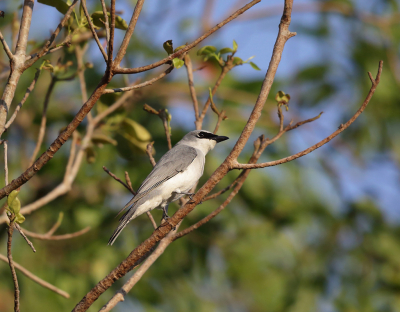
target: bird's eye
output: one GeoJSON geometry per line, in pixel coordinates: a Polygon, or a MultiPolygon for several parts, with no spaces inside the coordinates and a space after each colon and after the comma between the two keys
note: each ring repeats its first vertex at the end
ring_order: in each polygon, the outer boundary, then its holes
{"type": "Polygon", "coordinates": [[[200,138],[203,138],[204,137],[204,133],[202,132],[198,134],[199,139],[200,138]]]}

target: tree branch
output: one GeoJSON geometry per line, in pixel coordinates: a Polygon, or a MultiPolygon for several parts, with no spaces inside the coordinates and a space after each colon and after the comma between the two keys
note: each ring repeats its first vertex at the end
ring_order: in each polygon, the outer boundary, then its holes
{"type": "Polygon", "coordinates": [[[6,41],[1,32],[0,30],[0,40],[3,46],[5,52],[9,59],[11,60],[15,57],[14,56],[11,51],[6,41]]]}
{"type": "MultiPolygon", "coordinates": [[[[285,43],[293,34],[288,31],[293,0],[286,0],[277,40],[275,44],[269,69],[258,100],[248,122],[245,127],[244,131],[239,139],[239,147],[235,147],[231,153],[193,197],[193,201],[190,201],[182,207],[169,219],[154,231],[152,235],[133,250],[128,257],[124,260],[109,274],[94,287],[76,306],[73,311],[78,312],[86,311],[99,296],[106,290],[117,280],[126,274],[137,262],[148,254],[160,240],[164,238],[186,215],[192,211],[195,207],[214,187],[226,174],[229,170],[230,165],[236,154],[238,155],[252,132],[264,104],[277,69],[285,43]]],[[[260,1],[253,1],[237,12],[240,12],[236,16],[232,15],[232,19],[260,1]]],[[[191,49],[191,44],[183,49],[183,53],[191,49]]],[[[221,27],[225,24],[221,23],[216,26],[221,27]]],[[[173,53],[171,56],[176,57],[173,53]]]]}
{"type": "Polygon", "coordinates": [[[29,96],[33,90],[35,86],[41,72],[41,69],[37,69],[33,80],[29,87],[27,89],[23,98],[19,104],[17,106],[13,114],[7,123],[6,123],[5,127],[6,131],[11,125],[15,119],[18,113],[29,96]]]}
{"type": "Polygon", "coordinates": [[[100,42],[96,32],[90,16],[87,9],[86,4],[86,0],[82,0],[81,3],[84,13],[88,23],[89,27],[96,42],[98,46],[101,53],[102,53],[103,57],[107,64],[108,58],[108,57],[101,43],[100,42]]]}
{"type": "MultiPolygon", "coordinates": [[[[38,284],[48,289],[49,289],[65,298],[70,298],[70,295],[66,292],[62,290],[61,290],[47,282],[41,279],[26,269],[22,266],[15,262],[13,262],[15,268],[17,269],[23,274],[38,284]]],[[[8,259],[4,255],[0,254],[0,260],[5,261],[3,262],[9,263],[8,259]]]]}
{"type": "Polygon", "coordinates": [[[59,24],[56,29],[51,36],[47,41],[41,51],[39,52],[30,59],[25,62],[24,69],[26,69],[33,65],[37,60],[49,52],[51,46],[54,42],[59,33],[64,26],[65,24],[68,20],[74,8],[78,1],[79,0],[73,0],[73,1],[68,10],[59,24]]]}
{"type": "Polygon", "coordinates": [[[383,65],[383,61],[380,61],[377,75],[375,79],[373,79],[371,74],[369,74],[372,84],[372,85],[368,94],[362,105],[357,112],[353,115],[351,119],[344,124],[340,125],[339,129],[334,132],[329,136],[323,140],[305,150],[298,153],[278,160],[257,164],[239,164],[236,160],[232,165],[231,169],[250,169],[263,168],[277,165],[288,162],[306,155],[332,140],[335,137],[350,126],[358,117],[364,110],[367,106],[375,91],[379,83],[383,65]]]}
{"type": "Polygon", "coordinates": [[[19,312],[20,310],[19,305],[21,304],[19,303],[20,297],[20,293],[17,276],[16,274],[12,256],[11,248],[12,242],[12,238],[14,227],[14,218],[15,218],[14,214],[9,215],[10,221],[8,228],[7,252],[7,256],[9,265],[12,275],[14,286],[14,310],[15,312],[19,312]]]}
{"type": "Polygon", "coordinates": [[[125,68],[117,67],[113,70],[115,74],[132,74],[141,72],[145,71],[161,66],[169,61],[182,55],[186,52],[190,50],[202,41],[219,29],[249,9],[253,6],[262,0],[254,0],[249,3],[221,22],[215,26],[203,35],[191,43],[187,45],[182,49],[178,51],[159,61],[152,64],[140,67],[134,68],[125,68]]]}
{"type": "Polygon", "coordinates": [[[161,79],[170,73],[174,68],[174,66],[172,65],[166,70],[158,76],[151,79],[140,84],[136,84],[131,86],[121,88],[107,89],[104,90],[104,94],[110,93],[114,93],[121,92],[130,91],[136,89],[142,88],[146,86],[151,85],[155,82],[161,79]]]}
{"type": "Polygon", "coordinates": [[[122,60],[126,53],[127,48],[129,44],[131,38],[133,34],[139,17],[144,3],[144,0],[138,0],[135,7],[134,11],[123,40],[119,49],[116,57],[114,61],[114,67],[118,68],[122,60]]]}

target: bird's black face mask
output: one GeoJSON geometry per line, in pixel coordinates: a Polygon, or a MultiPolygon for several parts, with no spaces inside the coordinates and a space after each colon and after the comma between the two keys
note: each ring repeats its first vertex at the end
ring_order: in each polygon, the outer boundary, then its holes
{"type": "Polygon", "coordinates": [[[197,136],[198,138],[203,139],[207,139],[214,140],[218,143],[226,140],[229,139],[228,137],[224,136],[219,136],[212,133],[201,131],[197,136]]]}

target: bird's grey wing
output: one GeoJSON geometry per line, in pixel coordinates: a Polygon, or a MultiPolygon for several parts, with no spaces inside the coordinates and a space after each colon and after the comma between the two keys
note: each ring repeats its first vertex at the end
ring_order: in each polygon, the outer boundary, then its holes
{"type": "Polygon", "coordinates": [[[193,161],[197,156],[196,149],[189,146],[183,145],[177,145],[172,149],[165,154],[164,154],[148,176],[143,182],[139,188],[136,196],[132,198],[130,202],[123,208],[126,208],[132,205],[145,196],[150,192],[158,187],[163,183],[176,175],[180,172],[184,171],[193,161]]]}

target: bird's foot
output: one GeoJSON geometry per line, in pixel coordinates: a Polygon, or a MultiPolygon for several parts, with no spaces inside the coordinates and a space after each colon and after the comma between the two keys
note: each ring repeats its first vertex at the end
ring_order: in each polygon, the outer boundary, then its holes
{"type": "Polygon", "coordinates": [[[163,207],[163,217],[162,218],[166,220],[168,220],[170,218],[167,213],[167,211],[165,207],[163,207]]]}

